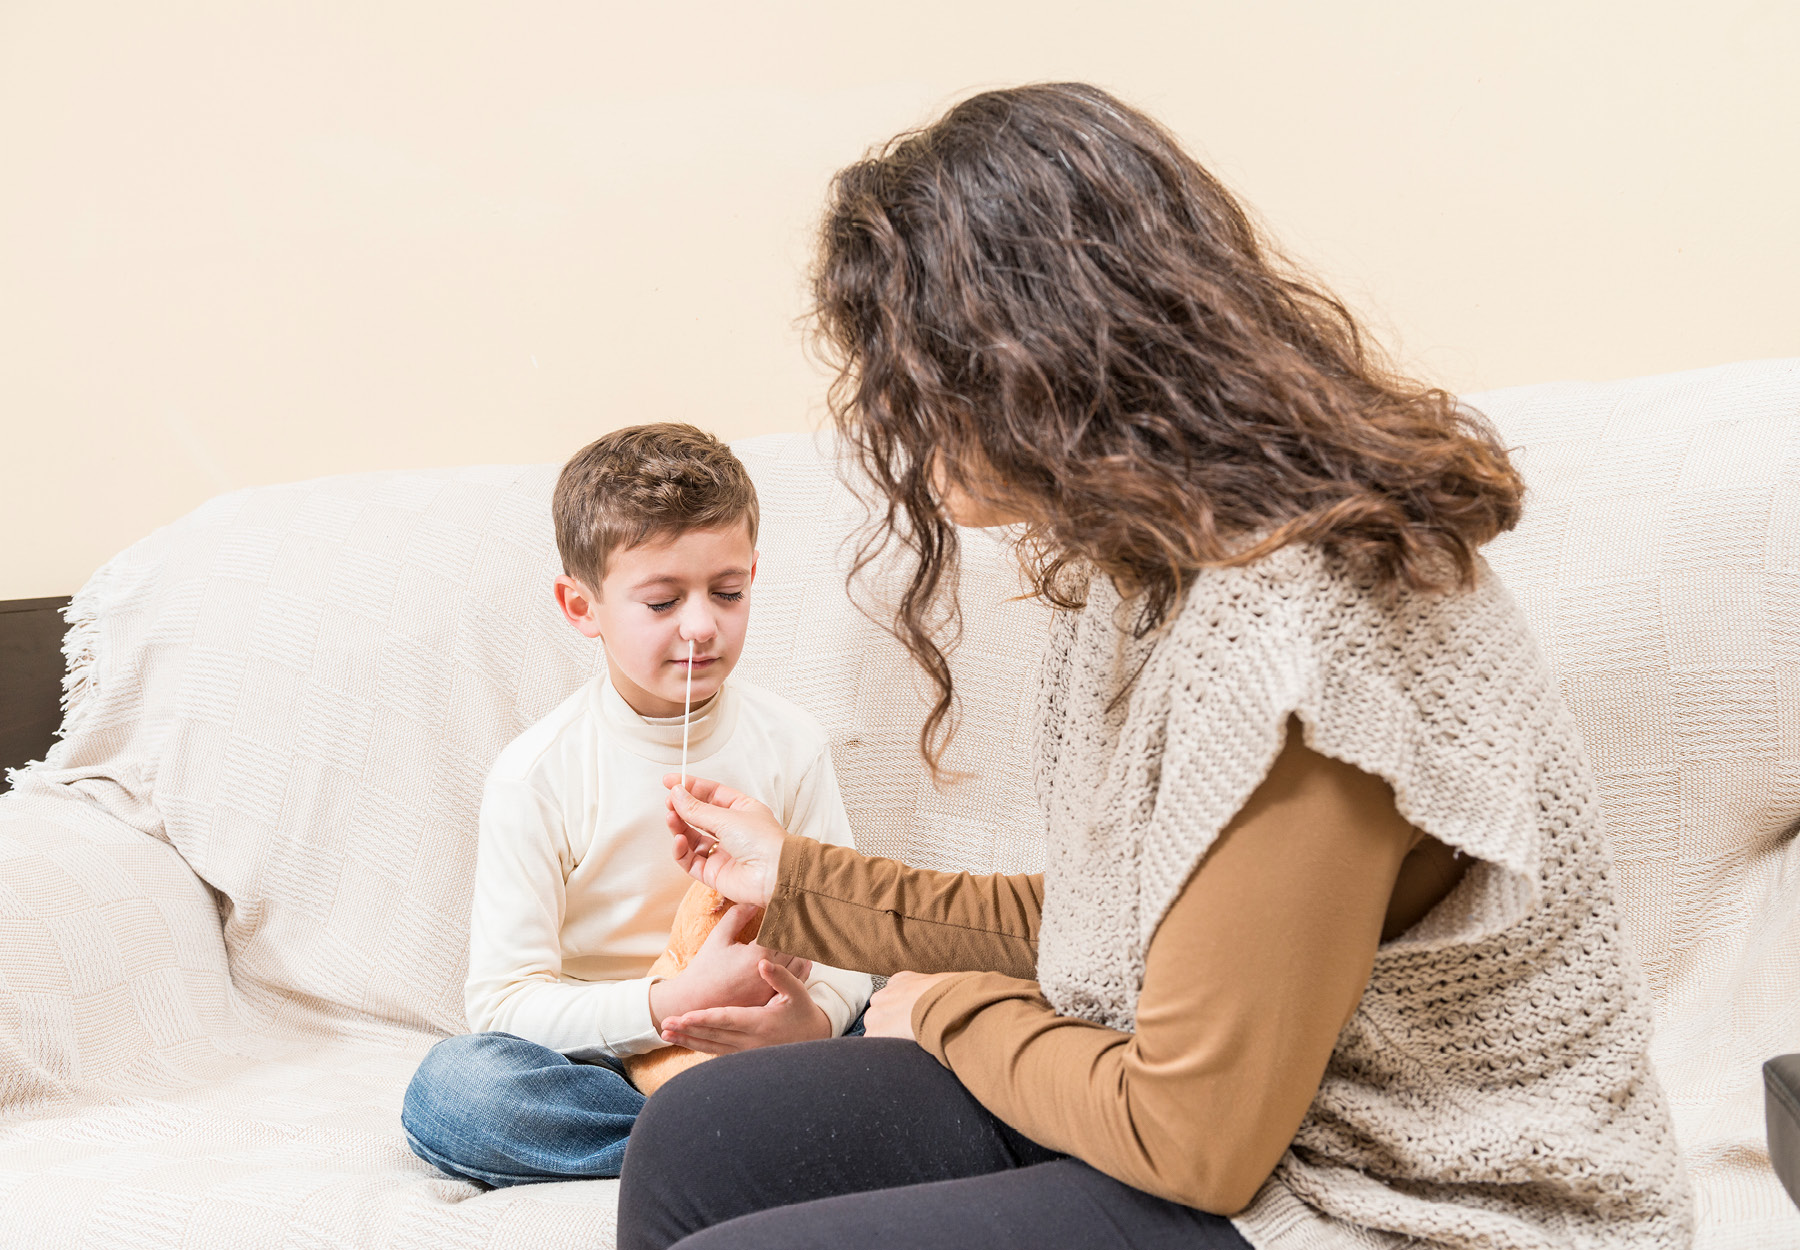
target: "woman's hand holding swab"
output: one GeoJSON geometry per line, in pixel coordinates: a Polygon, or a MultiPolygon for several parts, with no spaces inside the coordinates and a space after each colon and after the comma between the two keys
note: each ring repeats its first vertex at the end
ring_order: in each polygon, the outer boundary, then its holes
{"type": "Polygon", "coordinates": [[[664,784],[669,787],[667,822],[673,836],[675,857],[685,872],[734,902],[766,906],[774,892],[785,831],[765,804],[717,782],[699,778],[682,779],[678,774],[665,774],[664,784]]]}

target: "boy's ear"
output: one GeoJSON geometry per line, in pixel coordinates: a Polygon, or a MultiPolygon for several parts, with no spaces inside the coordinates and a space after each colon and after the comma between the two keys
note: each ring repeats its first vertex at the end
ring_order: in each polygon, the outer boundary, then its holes
{"type": "Polygon", "coordinates": [[[586,637],[597,639],[600,635],[600,625],[594,611],[597,600],[580,581],[566,574],[557,576],[553,585],[553,594],[559,608],[569,623],[586,637]]]}
{"type": "Polygon", "coordinates": [[[761,554],[753,549],[751,567],[749,574],[749,581],[753,586],[755,579],[760,555],[761,554]]]}

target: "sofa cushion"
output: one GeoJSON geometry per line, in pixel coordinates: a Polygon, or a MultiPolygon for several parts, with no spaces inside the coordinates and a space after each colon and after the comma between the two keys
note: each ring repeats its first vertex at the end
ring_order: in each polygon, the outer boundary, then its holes
{"type": "MultiPolygon", "coordinates": [[[[548,508],[554,465],[366,474],[252,489],[216,499],[113,559],[77,597],[77,648],[87,653],[64,736],[37,777],[43,783],[79,779],[139,828],[169,841],[221,899],[226,946],[245,1008],[271,1021],[288,1014],[391,1021],[441,1034],[465,1030],[462,989],[479,798],[489,764],[504,745],[598,670],[602,653],[563,622],[548,591],[559,565],[548,508]]],[[[776,436],[739,445],[761,491],[765,527],[745,673],[809,707],[828,728],[858,837],[867,849],[943,866],[1016,869],[1035,865],[1039,849],[1021,736],[1047,618],[1042,606],[1004,602],[1017,586],[1001,546],[977,534],[968,545],[968,613],[957,668],[965,684],[964,729],[949,763],[977,776],[949,794],[932,787],[913,746],[924,709],[905,652],[846,598],[847,533],[864,513],[807,436],[776,436]]]]}
{"type": "Polygon", "coordinates": [[[1652,987],[1658,1024],[1653,1054],[1671,1100],[1706,1228],[1727,1219],[1744,1245],[1800,1245],[1800,1218],[1767,1167],[1760,1066],[1771,1055],[1800,1049],[1800,747],[1800,360],[1756,362],[1614,383],[1534,386],[1470,397],[1511,443],[1528,488],[1523,522],[1488,548],[1488,558],[1521,601],[1583,734],[1599,787],[1628,932],[1652,987]]]}
{"type": "MultiPolygon", "coordinates": [[[[561,622],[544,590],[555,566],[547,509],[551,466],[358,475],[240,492],[212,502],[115,558],[77,597],[73,705],[64,740],[1,801],[1,907],[11,917],[58,916],[45,945],[6,976],[66,979],[69,993],[5,994],[0,1046],[36,1065],[32,1090],[3,1096],[13,1121],[0,1139],[0,1240],[104,1241],[121,1229],[153,1245],[304,1244],[608,1244],[610,1182],[486,1194],[436,1177],[402,1149],[396,1121],[403,1078],[435,1036],[463,1029],[460,994],[476,803],[487,764],[504,743],[596,670],[600,655],[561,622]],[[94,853],[78,843],[46,860],[51,788],[122,830],[168,841],[216,893],[225,934],[179,933],[136,896],[78,897],[94,853]],[[93,907],[146,938],[134,944],[91,919],[93,907]],[[138,1040],[120,1053],[121,1012],[138,1040]]],[[[1800,866],[1793,862],[1796,655],[1800,365],[1766,362],[1664,378],[1528,388],[1473,397],[1515,444],[1530,490],[1524,524],[1489,549],[1537,629],[1593,755],[1632,934],[1657,996],[1656,1053],[1700,1200],[1703,1248],[1800,1243],[1800,1222],[1765,1160],[1757,1070],[1769,1055],[1800,1050],[1800,866]]],[[[922,686],[901,649],[844,597],[845,535],[862,513],[808,437],[778,436],[739,444],[764,500],[763,559],[744,671],[809,707],[829,729],[858,840],[867,849],[944,867],[1021,871],[1040,863],[1040,820],[1024,780],[1045,609],[1012,600],[1018,581],[993,535],[966,533],[964,641],[952,658],[963,697],[963,729],[947,762],[972,776],[947,792],[932,787],[914,752],[922,686]]]]}
{"type": "MultiPolygon", "coordinates": [[[[442,1177],[408,1152],[397,1119],[405,1081],[438,1036],[463,1030],[462,989],[477,804],[487,765],[505,743],[596,671],[602,655],[564,623],[547,592],[557,567],[547,507],[554,465],[361,475],[243,491],[213,501],[116,557],[77,596],[69,645],[77,666],[65,738],[0,801],[0,916],[12,934],[10,971],[0,974],[0,1090],[0,1240],[8,1244],[519,1246],[610,1246],[615,1182],[531,1186],[488,1193],[442,1177]],[[90,832],[120,855],[199,875],[143,891],[99,873],[90,832]]],[[[964,584],[971,615],[954,663],[964,690],[965,725],[946,762],[972,777],[948,794],[930,785],[913,745],[925,710],[904,651],[845,597],[846,535],[863,513],[808,437],[778,436],[738,445],[761,490],[766,525],[745,672],[808,706],[828,727],[856,833],[866,848],[953,868],[1027,870],[1042,853],[1022,760],[1044,608],[1015,602],[1006,552],[990,537],[971,533],[964,584]]]]}

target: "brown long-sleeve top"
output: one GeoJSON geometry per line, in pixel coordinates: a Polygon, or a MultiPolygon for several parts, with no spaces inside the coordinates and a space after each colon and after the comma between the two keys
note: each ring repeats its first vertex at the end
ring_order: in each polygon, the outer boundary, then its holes
{"type": "Polygon", "coordinates": [[[783,846],[776,888],[757,940],[776,949],[870,972],[957,972],[929,988],[912,1010],[914,1036],[994,1114],[1036,1142],[1074,1156],[1136,1188],[1208,1211],[1231,1215],[1250,1201],[1286,1150],[1319,1086],[1336,1038],[1362,996],[1379,942],[1407,930],[1453,888],[1467,862],[1402,819],[1385,782],[1307,749],[1292,725],[1287,744],[1271,772],[1205,856],[1152,936],[1132,1034],[1054,1013],[1034,980],[1042,877],[930,872],[790,835],[783,846]]]}

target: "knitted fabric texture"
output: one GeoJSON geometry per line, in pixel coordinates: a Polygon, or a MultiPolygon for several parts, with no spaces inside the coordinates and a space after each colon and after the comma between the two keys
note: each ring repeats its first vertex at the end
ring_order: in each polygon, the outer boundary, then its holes
{"type": "Polygon", "coordinates": [[[1483,564],[1473,590],[1443,595],[1374,590],[1311,547],[1291,547],[1246,568],[1203,572],[1173,620],[1143,640],[1132,637],[1133,605],[1096,576],[1085,609],[1058,614],[1046,660],[1035,779],[1050,823],[1038,979],[1059,1013],[1131,1030],[1150,936],[1218,833],[1267,774],[1297,713],[1310,748],[1388,780],[1405,819],[1477,861],[1451,895],[1409,932],[1380,948],[1362,1001],[1340,1036],[1313,1104],[1276,1172],[1236,1223],[1257,1247],[1677,1247],[1692,1240],[1691,1200],[1665,1100],[1648,1063],[1651,1018],[1640,974],[1618,926],[1598,803],[1578,735],[1514,602],[1483,564]]]}

